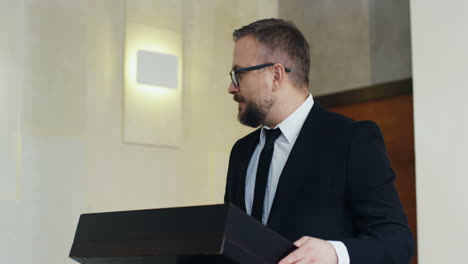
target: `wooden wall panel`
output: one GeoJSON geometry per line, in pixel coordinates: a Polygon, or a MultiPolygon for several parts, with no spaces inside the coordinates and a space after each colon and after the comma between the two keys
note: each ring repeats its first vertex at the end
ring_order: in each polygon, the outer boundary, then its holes
{"type": "MultiPolygon", "coordinates": [[[[357,120],[372,120],[378,124],[383,134],[391,163],[397,177],[395,184],[405,211],[408,217],[410,227],[416,240],[417,229],[416,220],[415,169],[414,142],[413,107],[413,102],[412,95],[400,95],[377,100],[370,100],[365,102],[355,103],[331,107],[326,107],[330,110],[339,113],[357,120]]],[[[412,259],[412,264],[417,264],[417,255],[412,259]]]]}

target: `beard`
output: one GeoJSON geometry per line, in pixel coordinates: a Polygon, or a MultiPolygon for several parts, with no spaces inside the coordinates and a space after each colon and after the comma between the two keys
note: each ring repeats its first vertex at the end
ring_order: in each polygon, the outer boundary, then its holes
{"type": "Polygon", "coordinates": [[[245,108],[242,112],[239,108],[238,119],[243,125],[249,126],[255,128],[263,124],[265,119],[271,108],[273,104],[273,100],[271,97],[262,99],[257,102],[246,102],[244,98],[237,94],[234,96],[234,100],[239,103],[244,102],[245,104],[245,108]]]}

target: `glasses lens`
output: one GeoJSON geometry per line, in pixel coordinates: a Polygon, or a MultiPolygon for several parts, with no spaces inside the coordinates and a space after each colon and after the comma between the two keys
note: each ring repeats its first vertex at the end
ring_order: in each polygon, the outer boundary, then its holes
{"type": "Polygon", "coordinates": [[[230,72],[230,76],[233,83],[237,88],[238,86],[238,81],[236,72],[233,70],[230,72]]]}

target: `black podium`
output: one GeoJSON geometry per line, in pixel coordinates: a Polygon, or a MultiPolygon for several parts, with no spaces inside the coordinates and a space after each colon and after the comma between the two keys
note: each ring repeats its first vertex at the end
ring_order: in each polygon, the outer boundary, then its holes
{"type": "Polygon", "coordinates": [[[292,243],[249,216],[233,205],[217,205],[171,208],[87,214],[81,215],[70,254],[71,258],[83,264],[163,264],[206,263],[276,263],[296,248],[292,243]]]}

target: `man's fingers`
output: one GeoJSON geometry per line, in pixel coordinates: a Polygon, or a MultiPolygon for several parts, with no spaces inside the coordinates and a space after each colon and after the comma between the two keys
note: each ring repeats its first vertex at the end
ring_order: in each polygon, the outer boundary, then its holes
{"type": "Polygon", "coordinates": [[[294,244],[299,247],[291,253],[277,264],[293,264],[326,263],[338,263],[338,258],[335,249],[331,243],[323,240],[312,237],[307,237],[305,236],[298,240],[294,244]]]}
{"type": "Polygon", "coordinates": [[[296,263],[304,258],[306,251],[306,249],[304,248],[299,248],[292,252],[280,261],[278,264],[289,264],[296,263]]]}
{"type": "Polygon", "coordinates": [[[306,236],[303,236],[303,237],[293,243],[298,247],[300,247],[309,240],[310,240],[310,237],[306,236]]]}
{"type": "Polygon", "coordinates": [[[295,264],[310,264],[310,260],[305,258],[304,258],[300,260],[299,261],[294,263],[295,264]]]}
{"type": "Polygon", "coordinates": [[[296,250],[294,251],[280,261],[278,264],[291,264],[296,262],[300,260],[301,259],[298,253],[296,251],[298,250],[296,250]]]}

